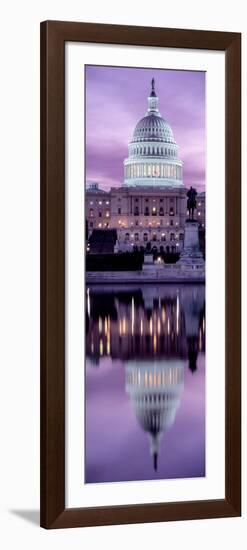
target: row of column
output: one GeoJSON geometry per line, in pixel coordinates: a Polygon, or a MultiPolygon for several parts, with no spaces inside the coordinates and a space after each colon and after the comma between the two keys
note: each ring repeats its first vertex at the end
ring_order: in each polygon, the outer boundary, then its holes
{"type": "Polygon", "coordinates": [[[134,164],[129,164],[125,166],[125,178],[127,179],[131,178],[146,177],[152,177],[169,178],[181,180],[182,178],[182,167],[177,165],[172,164],[156,163],[152,164],[148,163],[137,163],[139,164],[133,163],[134,164]]]}

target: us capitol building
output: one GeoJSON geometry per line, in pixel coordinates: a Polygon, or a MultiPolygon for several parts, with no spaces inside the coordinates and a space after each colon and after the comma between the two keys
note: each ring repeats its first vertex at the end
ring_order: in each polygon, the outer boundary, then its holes
{"type": "MultiPolygon", "coordinates": [[[[86,216],[89,240],[95,234],[109,229],[115,230],[114,251],[118,252],[145,249],[148,243],[150,250],[161,252],[180,252],[183,248],[185,222],[187,215],[187,191],[183,182],[183,163],[179,157],[178,147],[171,128],[167,121],[162,117],[159,111],[154,79],[152,79],[147,111],[145,115],[137,124],[134,130],[133,136],[128,146],[128,157],[124,161],[124,182],[122,186],[113,188],[108,192],[100,189],[97,183],[92,183],[87,186],[86,195],[86,216]]],[[[205,193],[198,193],[197,200],[197,208],[195,216],[203,229],[205,222],[205,193]]]]}

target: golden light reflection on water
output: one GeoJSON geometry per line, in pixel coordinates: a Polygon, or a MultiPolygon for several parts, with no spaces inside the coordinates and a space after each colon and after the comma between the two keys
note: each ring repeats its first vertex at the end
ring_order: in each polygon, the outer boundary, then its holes
{"type": "Polygon", "coordinates": [[[205,316],[203,310],[204,302],[201,298],[201,307],[198,306],[198,297],[196,293],[191,296],[196,298],[195,305],[191,306],[191,302],[183,301],[183,294],[180,289],[165,302],[160,299],[148,304],[146,309],[144,303],[135,297],[128,295],[128,300],[121,301],[119,298],[115,301],[116,311],[114,315],[107,309],[113,306],[105,300],[103,307],[96,317],[94,311],[95,298],[92,289],[87,294],[86,312],[90,313],[87,342],[87,353],[96,357],[105,355],[119,358],[130,357],[135,353],[139,356],[160,356],[165,353],[169,355],[174,353],[181,357],[186,355],[204,351],[205,347],[205,316]]]}

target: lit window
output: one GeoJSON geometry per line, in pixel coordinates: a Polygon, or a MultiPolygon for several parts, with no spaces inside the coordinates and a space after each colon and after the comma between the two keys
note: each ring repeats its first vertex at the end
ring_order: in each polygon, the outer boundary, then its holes
{"type": "Polygon", "coordinates": [[[93,205],[93,201],[90,201],[90,205],[93,205]]]}
{"type": "Polygon", "coordinates": [[[198,212],[198,216],[202,215],[201,214],[201,212],[198,212]]]}
{"type": "Polygon", "coordinates": [[[102,201],[99,201],[99,205],[102,205],[102,201]]]}
{"type": "Polygon", "coordinates": [[[109,215],[109,211],[106,211],[106,217],[108,218],[110,214],[109,215]]]}

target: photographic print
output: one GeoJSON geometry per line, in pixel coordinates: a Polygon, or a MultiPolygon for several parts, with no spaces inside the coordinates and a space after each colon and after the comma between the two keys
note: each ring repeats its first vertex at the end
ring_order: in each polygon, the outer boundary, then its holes
{"type": "Polygon", "coordinates": [[[86,336],[85,394],[85,483],[92,483],[205,477],[205,282],[206,200],[205,177],[205,71],[194,71],[85,65],[85,221],[86,279],[85,314],[86,336]]]}

